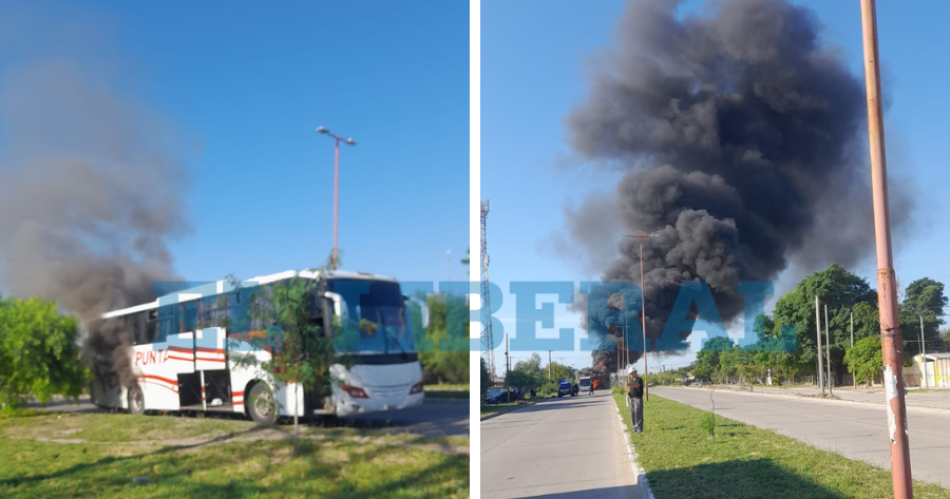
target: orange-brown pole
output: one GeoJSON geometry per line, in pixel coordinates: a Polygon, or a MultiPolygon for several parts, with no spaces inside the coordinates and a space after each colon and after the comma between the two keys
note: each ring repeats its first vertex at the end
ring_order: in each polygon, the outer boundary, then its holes
{"type": "MultiPolygon", "coordinates": [[[[643,260],[643,239],[651,235],[627,235],[625,236],[639,239],[640,245],[640,269],[642,300],[641,299],[642,306],[641,317],[643,340],[644,376],[648,376],[647,355],[649,348],[647,341],[645,319],[645,290],[644,283],[643,260]]],[[[648,383],[644,381],[644,400],[648,402],[648,383]]]]}
{"type": "MultiPolygon", "coordinates": [[[[647,351],[649,350],[649,346],[647,343],[645,319],[645,288],[644,283],[643,260],[643,236],[639,236],[640,248],[640,263],[641,285],[642,298],[641,302],[642,306],[641,318],[642,322],[642,329],[644,344],[644,364],[645,374],[648,374],[647,363],[647,351]]],[[[645,401],[649,401],[648,390],[648,383],[643,383],[644,389],[644,397],[645,401]]]]}
{"type": "Polygon", "coordinates": [[[911,469],[902,373],[902,336],[899,327],[895,275],[893,264],[888,202],[886,161],[882,112],[875,0],[861,0],[861,15],[862,19],[871,166],[876,247],[878,266],[878,296],[887,408],[888,428],[890,443],[892,482],[895,499],[909,499],[913,497],[911,469]]]}

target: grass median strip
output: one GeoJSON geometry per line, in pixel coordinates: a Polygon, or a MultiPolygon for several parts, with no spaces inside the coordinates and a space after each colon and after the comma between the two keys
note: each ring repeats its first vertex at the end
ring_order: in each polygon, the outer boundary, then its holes
{"type": "Polygon", "coordinates": [[[438,398],[443,399],[468,399],[470,395],[470,385],[466,384],[437,384],[435,385],[427,385],[425,388],[425,397],[432,399],[438,398]]]}
{"type": "Polygon", "coordinates": [[[248,422],[159,416],[137,417],[117,414],[63,415],[0,418],[0,445],[6,460],[0,468],[0,497],[309,497],[467,497],[469,484],[469,455],[452,452],[454,448],[468,445],[468,438],[429,439],[407,434],[392,435],[341,428],[303,428],[299,457],[292,458],[292,444],[286,437],[289,427],[263,428],[248,422]],[[136,477],[144,477],[140,484],[133,483],[136,477]]]}
{"type": "MultiPolygon", "coordinates": [[[[879,498],[892,496],[891,473],[866,463],[849,459],[834,453],[816,449],[797,440],[718,416],[713,425],[708,412],[652,395],[644,405],[644,433],[631,435],[640,466],[644,469],[652,491],[657,499],[670,499],[686,497],[721,498],[879,498]],[[712,428],[716,436],[709,435],[712,428]]],[[[933,484],[914,482],[915,498],[950,498],[950,491],[933,484]]],[[[622,391],[614,390],[614,396],[629,432],[630,416],[622,391]]]]}
{"type": "Polygon", "coordinates": [[[484,419],[487,417],[496,415],[513,410],[518,408],[536,403],[538,401],[516,401],[518,402],[494,404],[482,404],[480,408],[480,418],[484,419]]]}

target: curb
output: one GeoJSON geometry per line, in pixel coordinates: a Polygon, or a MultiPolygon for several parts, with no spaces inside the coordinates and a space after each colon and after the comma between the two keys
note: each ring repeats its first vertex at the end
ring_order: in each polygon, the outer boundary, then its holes
{"type": "MultiPolygon", "coordinates": [[[[885,403],[874,402],[856,401],[841,399],[832,399],[816,397],[798,394],[781,394],[730,389],[731,388],[718,388],[719,390],[744,395],[759,395],[778,398],[795,399],[802,401],[810,401],[822,403],[840,404],[864,407],[878,406],[882,409],[886,409],[885,403]]],[[[944,409],[922,406],[907,405],[905,399],[905,409],[909,412],[916,412],[940,415],[945,415],[950,414],[950,409],[944,409]]]]}
{"type": "MultiPolygon", "coordinates": [[[[613,405],[617,413],[619,423],[624,437],[625,445],[627,452],[628,461],[635,476],[637,481],[637,486],[640,492],[641,499],[655,499],[647,479],[644,471],[638,464],[636,460],[637,456],[631,442],[631,435],[624,423],[620,409],[615,398],[613,405]]],[[[609,394],[613,399],[613,393],[609,394]]]]}
{"type": "Polygon", "coordinates": [[[485,421],[504,414],[527,407],[535,405],[539,403],[545,399],[534,401],[521,405],[516,406],[503,411],[500,411],[480,418],[480,421],[485,421]]]}

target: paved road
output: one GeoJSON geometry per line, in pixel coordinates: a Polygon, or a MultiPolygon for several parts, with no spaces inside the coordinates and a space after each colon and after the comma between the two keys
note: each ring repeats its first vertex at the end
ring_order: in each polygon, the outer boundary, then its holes
{"type": "MultiPolygon", "coordinates": [[[[466,398],[457,400],[441,400],[423,403],[423,405],[400,411],[389,411],[348,418],[340,418],[335,424],[364,428],[381,429],[394,432],[409,432],[429,437],[452,436],[469,437],[470,433],[469,402],[466,398]]],[[[64,401],[52,402],[44,410],[62,412],[99,412],[100,410],[91,403],[88,397],[82,397],[79,404],[64,401]]],[[[213,416],[226,416],[219,413],[208,413],[213,416]]],[[[35,408],[44,409],[37,404],[30,404],[35,408]]]]}
{"type": "Polygon", "coordinates": [[[605,391],[592,396],[584,395],[546,401],[485,420],[481,424],[481,497],[488,499],[542,497],[561,499],[574,498],[639,498],[635,476],[628,460],[621,427],[612,397],[605,391]]]}
{"type": "MultiPolygon", "coordinates": [[[[716,414],[792,437],[821,449],[838,453],[849,458],[861,460],[886,469],[890,469],[890,453],[885,409],[882,405],[809,399],[797,399],[759,394],[715,390],[714,395],[716,414]]],[[[950,454],[950,411],[909,411],[908,424],[913,478],[934,483],[950,489],[950,469],[947,465],[950,454]]],[[[711,408],[709,389],[657,387],[651,388],[650,393],[706,410],[711,408]]]]}

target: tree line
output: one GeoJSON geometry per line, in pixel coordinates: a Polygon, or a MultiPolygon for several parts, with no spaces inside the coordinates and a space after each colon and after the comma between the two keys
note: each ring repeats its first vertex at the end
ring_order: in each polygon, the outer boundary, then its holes
{"type": "MultiPolygon", "coordinates": [[[[739,377],[740,382],[760,380],[770,375],[773,383],[782,383],[800,375],[817,375],[817,353],[815,295],[820,301],[822,356],[826,352],[824,306],[828,307],[828,320],[830,363],[833,379],[846,372],[853,373],[858,384],[872,380],[882,369],[879,316],[876,291],[862,278],[838,264],[832,264],[826,269],[815,272],[799,282],[795,289],[779,298],[771,316],[764,314],[757,317],[753,329],[757,337],[754,344],[740,347],[726,337],[715,337],[704,343],[690,372],[695,376],[716,380],[739,377]],[[797,339],[797,348],[786,351],[775,347],[778,343],[797,339]],[[791,337],[791,329],[782,326],[796,326],[797,338],[791,337]]],[[[941,330],[948,301],[944,293],[944,284],[929,278],[922,278],[911,282],[899,295],[899,315],[904,344],[905,365],[911,365],[913,356],[921,352],[922,340],[928,352],[943,351],[950,340],[950,331],[941,330]]]]}

